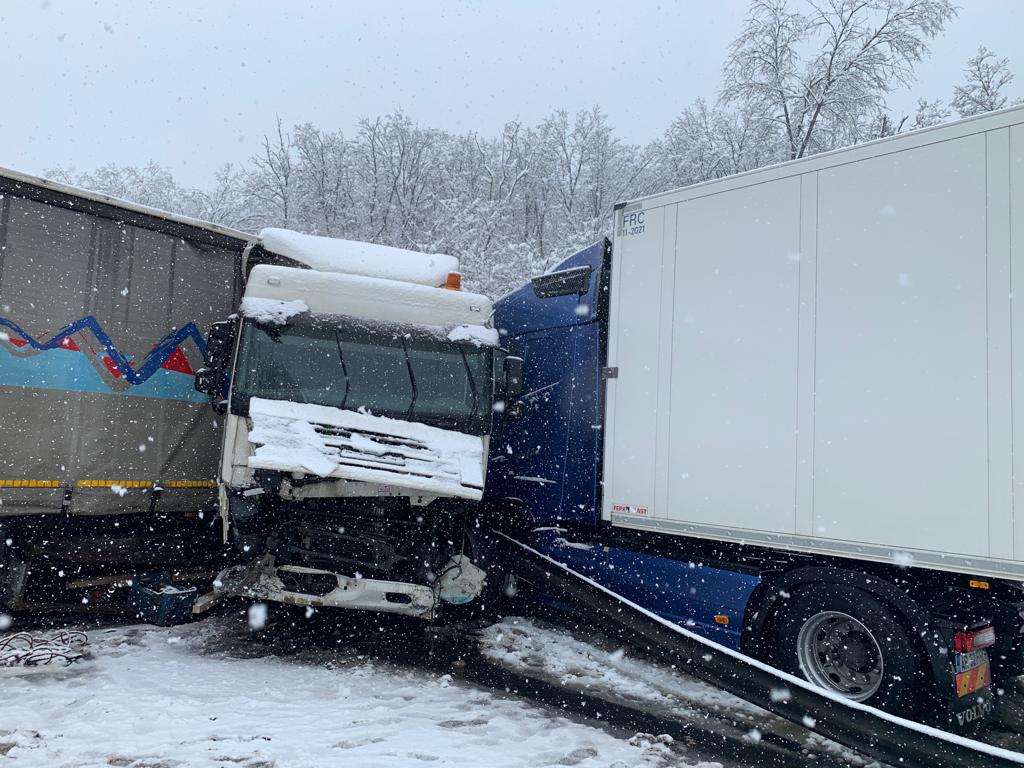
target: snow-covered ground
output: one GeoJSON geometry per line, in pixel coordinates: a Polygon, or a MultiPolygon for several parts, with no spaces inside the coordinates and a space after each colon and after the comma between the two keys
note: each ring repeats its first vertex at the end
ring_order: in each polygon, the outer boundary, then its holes
{"type": "Polygon", "coordinates": [[[249,644],[234,617],[220,617],[174,629],[134,626],[89,631],[91,658],[68,669],[0,678],[0,754],[10,766],[172,768],[182,767],[313,768],[320,766],[565,766],[661,766],[694,764],[657,739],[633,738],[561,716],[550,709],[474,687],[449,676],[373,660],[351,652],[274,657],[257,643],[249,644]]]}
{"type": "Polygon", "coordinates": [[[589,631],[585,639],[538,619],[513,617],[483,629],[480,645],[485,657],[516,672],[614,703],[637,708],[680,723],[699,721],[701,728],[728,735],[740,731],[747,740],[758,741],[763,733],[772,732],[814,752],[830,754],[853,766],[863,765],[867,762],[851,751],[814,733],[803,730],[751,704],[682,672],[636,657],[632,651],[609,639],[589,631]]]}
{"type": "MultiPolygon", "coordinates": [[[[171,768],[318,768],[322,766],[535,766],[757,768],[762,762],[738,764],[734,758],[702,763],[694,750],[666,737],[638,734],[563,714],[543,705],[482,689],[450,675],[388,661],[394,653],[363,653],[382,641],[351,642],[367,634],[359,627],[332,634],[322,622],[273,623],[255,634],[236,612],[178,628],[132,626],[90,630],[87,659],[69,668],[44,667],[29,674],[0,669],[0,759],[12,766],[171,768]]],[[[513,672],[700,729],[757,745],[767,732],[826,758],[821,764],[865,765],[858,756],[681,672],[650,662],[600,635],[571,632],[537,619],[509,618],[481,631],[477,642],[485,659],[513,672]]],[[[370,622],[379,639],[401,646],[401,628],[370,622]]]]}
{"type": "Polygon", "coordinates": [[[763,722],[770,715],[757,707],[692,677],[634,657],[632,651],[602,637],[591,634],[585,641],[574,636],[562,629],[533,618],[511,617],[485,628],[481,634],[481,649],[485,657],[526,675],[538,676],[596,694],[613,693],[624,701],[642,704],[647,708],[670,709],[680,716],[696,714],[703,716],[709,711],[725,714],[751,724],[763,722]]]}
{"type": "MultiPolygon", "coordinates": [[[[806,730],[685,673],[639,657],[634,650],[584,627],[571,631],[535,618],[509,617],[482,630],[479,647],[486,658],[521,675],[580,692],[588,696],[654,714],[664,721],[699,723],[703,730],[734,737],[739,730],[745,739],[756,741],[769,732],[809,752],[830,757],[850,766],[875,765],[853,751],[815,733],[806,730]]],[[[986,730],[973,736],[981,742],[1011,751],[1024,752],[1024,677],[1014,682],[1015,691],[1004,691],[996,721],[986,730]]]]}

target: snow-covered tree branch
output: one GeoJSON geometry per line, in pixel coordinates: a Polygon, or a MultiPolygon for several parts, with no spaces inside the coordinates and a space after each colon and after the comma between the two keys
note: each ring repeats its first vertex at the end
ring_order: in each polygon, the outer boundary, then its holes
{"type": "Polygon", "coordinates": [[[791,159],[835,146],[863,116],[881,111],[885,105],[885,97],[896,85],[913,83],[913,67],[928,52],[927,41],[938,35],[956,12],[949,0],[808,0],[805,11],[794,10],[789,0],[754,0],[742,32],[733,44],[724,71],[723,102],[751,109],[758,118],[776,127],[791,159]]]}

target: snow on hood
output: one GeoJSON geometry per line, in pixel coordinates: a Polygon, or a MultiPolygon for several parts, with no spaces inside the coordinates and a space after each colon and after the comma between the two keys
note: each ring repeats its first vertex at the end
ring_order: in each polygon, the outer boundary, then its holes
{"type": "Polygon", "coordinates": [[[445,284],[448,274],[459,270],[458,259],[449,255],[424,253],[376,244],[308,235],[279,228],[265,228],[258,234],[265,249],[299,262],[321,272],[332,272],[408,282],[435,287],[445,284]]]}
{"type": "Polygon", "coordinates": [[[247,440],[257,447],[247,462],[251,468],[311,474],[326,478],[336,478],[401,487],[431,495],[450,496],[480,500],[483,486],[483,438],[411,422],[325,406],[251,398],[249,411],[253,426],[247,440]]]}
{"type": "Polygon", "coordinates": [[[293,300],[287,301],[254,297],[246,297],[241,300],[240,310],[243,315],[258,322],[273,325],[284,325],[292,316],[309,311],[309,307],[301,300],[293,300]]]}

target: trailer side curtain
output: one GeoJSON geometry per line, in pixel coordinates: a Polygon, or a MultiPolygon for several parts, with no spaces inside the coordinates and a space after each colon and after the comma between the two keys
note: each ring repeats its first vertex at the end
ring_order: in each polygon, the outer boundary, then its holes
{"type": "Polygon", "coordinates": [[[193,372],[201,365],[203,338],[210,324],[231,312],[238,292],[239,252],[73,210],[8,194],[0,198],[0,495],[0,515],[67,511],[77,514],[213,509],[219,437],[215,419],[204,398],[192,390],[193,372]]]}

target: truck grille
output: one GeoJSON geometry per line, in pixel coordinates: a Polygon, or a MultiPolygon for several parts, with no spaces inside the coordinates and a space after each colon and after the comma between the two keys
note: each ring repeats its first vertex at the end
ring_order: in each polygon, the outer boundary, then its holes
{"type": "Polygon", "coordinates": [[[421,424],[309,404],[281,403],[253,398],[250,408],[253,427],[248,440],[258,447],[249,459],[249,467],[294,472],[387,485],[420,492],[424,495],[449,496],[480,499],[483,483],[483,439],[421,424]]]}
{"type": "Polygon", "coordinates": [[[322,437],[327,455],[334,459],[340,467],[362,468],[393,476],[391,482],[401,486],[405,479],[416,477],[438,481],[447,484],[462,485],[462,477],[460,463],[452,457],[444,455],[423,442],[410,438],[400,438],[383,434],[342,428],[323,424],[313,424],[314,430],[322,437]]]}

